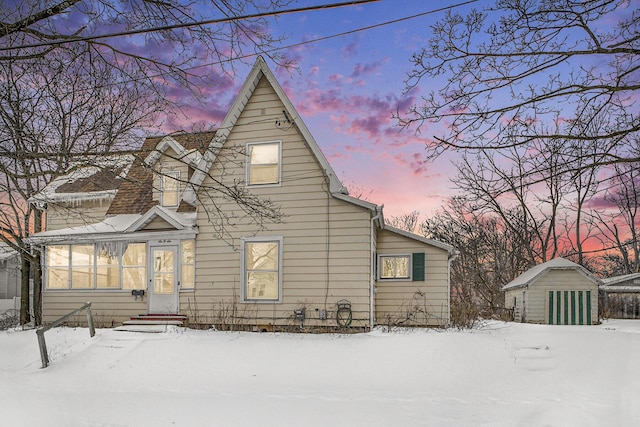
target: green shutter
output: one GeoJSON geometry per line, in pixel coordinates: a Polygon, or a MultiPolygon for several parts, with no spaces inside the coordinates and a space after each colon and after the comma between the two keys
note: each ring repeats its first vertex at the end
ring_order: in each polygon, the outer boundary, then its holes
{"type": "Polygon", "coordinates": [[[412,253],[412,281],[425,281],[425,253],[412,253]]]}
{"type": "Polygon", "coordinates": [[[591,325],[592,321],[591,316],[591,291],[586,291],[586,305],[587,313],[586,311],[587,317],[587,325],[591,325]]]}
{"type": "Polygon", "coordinates": [[[553,291],[549,291],[549,311],[548,315],[549,319],[549,324],[553,324],[554,308],[554,298],[553,291]]]}

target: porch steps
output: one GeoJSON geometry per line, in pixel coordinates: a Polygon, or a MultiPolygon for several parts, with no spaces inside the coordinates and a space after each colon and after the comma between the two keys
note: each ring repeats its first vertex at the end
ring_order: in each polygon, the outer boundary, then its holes
{"type": "Polygon", "coordinates": [[[167,332],[168,329],[178,326],[182,326],[187,321],[187,316],[176,314],[152,314],[143,314],[131,317],[130,320],[123,322],[122,326],[115,328],[115,330],[122,331],[136,332],[157,333],[167,332]]]}

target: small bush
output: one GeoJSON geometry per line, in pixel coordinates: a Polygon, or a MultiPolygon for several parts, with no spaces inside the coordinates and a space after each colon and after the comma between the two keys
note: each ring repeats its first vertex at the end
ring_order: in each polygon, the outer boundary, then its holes
{"type": "Polygon", "coordinates": [[[476,325],[480,318],[480,311],[476,304],[470,301],[453,299],[451,302],[451,317],[450,315],[451,326],[460,329],[471,329],[476,325]]]}
{"type": "Polygon", "coordinates": [[[6,330],[10,328],[15,327],[19,324],[19,311],[13,309],[9,309],[3,313],[0,313],[0,330],[6,330]]]}

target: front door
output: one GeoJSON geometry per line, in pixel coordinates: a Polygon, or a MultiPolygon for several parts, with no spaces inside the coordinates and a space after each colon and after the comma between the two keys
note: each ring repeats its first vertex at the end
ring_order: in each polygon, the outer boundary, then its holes
{"type": "Polygon", "coordinates": [[[177,275],[178,269],[178,250],[177,246],[162,246],[160,247],[151,247],[151,259],[152,261],[149,287],[148,310],[150,314],[178,314],[178,286],[179,284],[177,275]]]}

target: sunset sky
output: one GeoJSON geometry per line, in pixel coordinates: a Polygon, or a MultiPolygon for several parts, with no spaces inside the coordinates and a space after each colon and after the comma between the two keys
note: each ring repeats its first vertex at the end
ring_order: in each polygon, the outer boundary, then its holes
{"type": "MultiPolygon", "coordinates": [[[[401,130],[391,115],[397,110],[403,111],[431,88],[425,84],[403,95],[405,77],[411,66],[410,59],[412,54],[426,44],[429,34],[429,25],[445,15],[443,11],[313,43],[286,48],[280,52],[294,62],[297,68],[291,71],[279,68],[268,60],[278,79],[344,184],[351,188],[354,195],[364,195],[369,201],[385,205],[386,216],[397,216],[417,210],[424,215],[431,213],[440,207],[444,199],[454,193],[450,181],[454,173],[450,157],[443,157],[435,163],[425,162],[425,145],[438,129],[425,127],[418,136],[414,130],[401,130]]],[[[271,29],[276,34],[287,34],[286,46],[363,28],[432,11],[455,2],[426,2],[422,0],[384,0],[377,3],[292,14],[279,17],[271,29]]],[[[184,123],[219,123],[249,71],[249,65],[237,65],[235,79],[220,73],[219,86],[205,89],[199,103],[189,109],[188,118],[184,123]]],[[[295,8],[319,3],[315,1],[297,1],[295,8]]],[[[455,8],[461,12],[469,10],[470,6],[455,8]]],[[[487,3],[479,0],[474,6],[480,7],[487,3]]]]}

